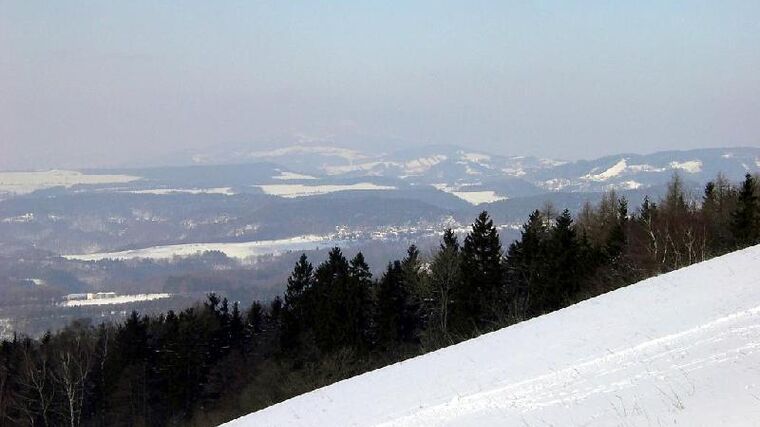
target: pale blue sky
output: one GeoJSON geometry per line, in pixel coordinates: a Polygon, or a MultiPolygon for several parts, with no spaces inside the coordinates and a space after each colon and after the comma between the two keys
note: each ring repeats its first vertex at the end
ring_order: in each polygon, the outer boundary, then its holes
{"type": "Polygon", "coordinates": [[[245,146],[255,149],[300,142],[334,144],[363,149],[390,149],[426,144],[461,144],[503,154],[585,158],[624,151],[641,152],[714,146],[760,146],[760,3],[756,1],[512,1],[349,1],[129,2],[0,0],[0,169],[142,164],[178,151],[199,152],[245,146]]]}

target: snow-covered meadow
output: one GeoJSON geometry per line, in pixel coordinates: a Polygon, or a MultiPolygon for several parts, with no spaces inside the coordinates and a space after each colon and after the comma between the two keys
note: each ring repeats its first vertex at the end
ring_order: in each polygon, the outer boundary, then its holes
{"type": "Polygon", "coordinates": [[[259,188],[267,194],[287,198],[292,198],[312,196],[343,191],[349,191],[388,190],[394,190],[397,188],[393,186],[378,185],[373,183],[363,182],[365,183],[345,184],[306,185],[304,184],[280,184],[258,185],[259,188]]]}
{"type": "Polygon", "coordinates": [[[229,423],[228,426],[382,426],[587,425],[757,425],[760,414],[760,245],[631,285],[575,305],[451,347],[381,369],[308,393],[229,423]]]}
{"type": "Polygon", "coordinates": [[[265,255],[275,255],[291,251],[302,251],[337,246],[344,246],[348,243],[343,240],[317,235],[305,235],[285,239],[232,243],[194,243],[158,246],[117,252],[107,252],[87,254],[63,255],[66,259],[85,261],[96,261],[108,259],[119,260],[141,259],[166,260],[176,257],[184,257],[196,255],[211,251],[218,251],[223,253],[228,257],[242,260],[265,255]]]}
{"type": "Polygon", "coordinates": [[[437,189],[453,195],[475,206],[486,203],[491,203],[502,200],[506,200],[508,197],[502,196],[491,190],[471,191],[466,190],[467,186],[452,186],[445,184],[433,184],[432,186],[437,189]]]}
{"type": "Polygon", "coordinates": [[[66,307],[99,306],[104,305],[114,305],[148,301],[170,298],[172,294],[164,293],[154,293],[152,294],[121,295],[108,298],[84,299],[80,299],[64,301],[59,305],[66,307]]]}
{"type": "Polygon", "coordinates": [[[59,170],[49,170],[51,171],[28,172],[0,172],[0,193],[25,194],[44,189],[58,187],[71,187],[77,185],[120,184],[132,182],[140,179],[140,177],[125,175],[98,175],[86,174],[77,171],[59,170]]]}

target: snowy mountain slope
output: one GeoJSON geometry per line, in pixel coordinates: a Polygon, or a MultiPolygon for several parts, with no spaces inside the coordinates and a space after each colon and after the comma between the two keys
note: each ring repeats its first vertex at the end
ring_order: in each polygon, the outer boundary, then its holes
{"type": "Polygon", "coordinates": [[[234,421],[228,426],[451,425],[684,425],[760,425],[760,245],[626,287],[567,308],[409,361],[403,362],[314,391],[234,421]]]}
{"type": "MultiPolygon", "coordinates": [[[[401,179],[411,183],[425,184],[470,185],[505,179],[536,186],[548,191],[601,191],[612,188],[619,189],[645,188],[666,183],[676,171],[689,180],[702,183],[714,178],[719,171],[734,180],[741,179],[746,171],[760,171],[760,147],[714,148],[659,152],[648,154],[619,154],[588,160],[569,162],[531,157],[498,155],[450,145],[430,145],[408,149],[386,154],[374,154],[330,146],[293,146],[267,152],[237,153],[232,157],[221,156],[216,163],[234,162],[242,160],[271,162],[301,173],[325,177],[359,178],[364,177],[381,177],[401,179]]],[[[501,194],[514,198],[517,194],[501,194]]]]}

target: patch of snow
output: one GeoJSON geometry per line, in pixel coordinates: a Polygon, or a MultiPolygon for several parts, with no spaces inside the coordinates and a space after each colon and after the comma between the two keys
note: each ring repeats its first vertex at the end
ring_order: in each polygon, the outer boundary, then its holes
{"type": "Polygon", "coordinates": [[[469,161],[475,163],[481,164],[487,162],[491,160],[491,156],[486,154],[476,153],[468,153],[460,151],[458,153],[463,160],[469,161]]]}
{"type": "Polygon", "coordinates": [[[636,181],[632,180],[628,180],[621,183],[617,185],[617,188],[625,190],[633,190],[638,189],[642,187],[642,184],[636,181]]]}
{"type": "Polygon", "coordinates": [[[178,194],[182,193],[195,195],[202,194],[214,194],[231,196],[235,194],[230,187],[219,187],[217,188],[200,188],[186,189],[157,189],[135,190],[130,190],[125,192],[136,194],[165,195],[178,194]]]}
{"type": "Polygon", "coordinates": [[[507,197],[497,195],[495,191],[452,191],[450,193],[464,200],[473,205],[477,205],[485,203],[490,203],[502,200],[506,200],[507,197]]]}
{"type": "Polygon", "coordinates": [[[407,162],[404,166],[407,174],[419,174],[424,172],[428,170],[432,167],[446,160],[448,156],[442,155],[434,155],[429,157],[424,158],[420,158],[407,162]]]}
{"type": "Polygon", "coordinates": [[[0,172],[0,192],[19,194],[25,194],[43,189],[59,187],[64,187],[68,188],[77,185],[119,184],[132,182],[141,179],[140,177],[124,175],[88,175],[77,171],[61,170],[49,170],[51,171],[31,172],[0,172]]]}
{"type": "Polygon", "coordinates": [[[24,280],[32,283],[36,286],[42,286],[46,284],[46,281],[42,279],[36,278],[28,278],[24,280]]]}
{"type": "Polygon", "coordinates": [[[627,167],[627,163],[626,159],[622,159],[615,164],[604,171],[598,174],[588,174],[582,177],[583,179],[595,181],[604,181],[618,176],[624,172],[627,167]]]}
{"type": "Polygon", "coordinates": [[[74,299],[62,302],[60,305],[66,307],[98,306],[103,305],[112,305],[157,300],[171,297],[171,294],[165,293],[155,293],[152,294],[120,295],[106,298],[86,299],[74,299]]]}
{"type": "Polygon", "coordinates": [[[28,223],[33,222],[35,217],[34,213],[30,212],[22,215],[12,217],[4,218],[0,222],[5,223],[28,223]]]}
{"type": "Polygon", "coordinates": [[[291,251],[313,250],[317,248],[346,245],[345,241],[334,239],[328,236],[306,235],[286,239],[257,241],[237,243],[194,243],[158,246],[117,252],[71,255],[64,255],[65,259],[85,261],[96,261],[109,259],[118,260],[144,259],[161,260],[169,260],[175,257],[186,257],[201,254],[210,251],[218,251],[223,253],[228,257],[242,260],[263,255],[276,255],[291,251]]]}
{"type": "Polygon", "coordinates": [[[293,155],[313,154],[326,156],[339,157],[351,162],[357,161],[367,158],[364,154],[354,150],[344,148],[327,146],[303,146],[298,145],[267,151],[261,151],[248,153],[248,157],[253,158],[272,158],[293,155]]]}
{"type": "Polygon", "coordinates": [[[260,188],[267,194],[288,198],[293,198],[311,196],[324,194],[343,191],[372,190],[395,190],[397,187],[380,185],[365,182],[365,183],[348,184],[320,185],[286,184],[256,185],[260,188]]]}
{"type": "Polygon", "coordinates": [[[387,168],[390,167],[402,168],[403,164],[395,162],[383,161],[377,161],[373,162],[369,162],[347,165],[327,165],[322,167],[322,170],[329,175],[339,175],[354,172],[368,172],[376,168],[383,167],[387,168]]]}
{"type": "MultiPolygon", "coordinates": [[[[550,159],[539,159],[539,164],[544,167],[555,167],[563,165],[568,163],[569,162],[550,159]]],[[[524,158],[524,156],[520,156],[518,157],[514,157],[514,159],[519,159],[524,158]]]]}
{"type": "Polygon", "coordinates": [[[734,156],[733,153],[725,153],[720,156],[725,159],[729,159],[733,157],[734,156]]]}
{"type": "Polygon", "coordinates": [[[678,162],[676,161],[670,162],[669,166],[673,169],[680,169],[685,171],[689,173],[697,173],[701,171],[702,167],[702,162],[698,160],[691,160],[693,161],[678,162]]]}
{"type": "Polygon", "coordinates": [[[641,164],[637,165],[628,165],[628,169],[629,171],[634,173],[645,172],[662,172],[666,170],[665,168],[658,168],[650,165],[644,164],[641,164]]]}
{"type": "Polygon", "coordinates": [[[526,175],[526,173],[524,169],[520,168],[505,168],[501,171],[510,176],[519,177],[526,175]]]}
{"type": "Polygon", "coordinates": [[[330,385],[230,422],[229,427],[268,425],[289,426],[324,426],[347,425],[378,426],[591,425],[750,425],[760,418],[760,298],[760,245],[634,284],[569,307],[424,355],[330,385]]]}
{"type": "Polygon", "coordinates": [[[444,183],[430,184],[438,190],[446,192],[455,196],[473,205],[477,205],[485,203],[490,203],[506,199],[508,197],[500,196],[494,191],[486,190],[488,191],[462,191],[463,188],[467,188],[467,186],[450,186],[444,183]]]}
{"type": "Polygon", "coordinates": [[[313,180],[318,178],[313,176],[286,171],[279,171],[280,175],[272,177],[273,179],[280,180],[313,180]]]}
{"type": "Polygon", "coordinates": [[[470,163],[463,161],[458,161],[455,163],[466,166],[465,167],[465,172],[467,175],[474,176],[478,176],[483,174],[479,171],[475,170],[471,167],[470,163]]]}
{"type": "Polygon", "coordinates": [[[541,186],[546,189],[553,191],[558,191],[563,189],[571,185],[573,183],[569,179],[561,178],[554,178],[545,181],[541,183],[541,186]]]}

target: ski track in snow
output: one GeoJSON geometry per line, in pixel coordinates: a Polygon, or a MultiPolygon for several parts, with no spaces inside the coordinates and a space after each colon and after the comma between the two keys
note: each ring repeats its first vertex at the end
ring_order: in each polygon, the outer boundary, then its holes
{"type": "MultiPolygon", "coordinates": [[[[425,408],[411,415],[379,425],[384,426],[442,425],[459,424],[474,415],[479,422],[486,421],[479,414],[505,410],[521,413],[521,421],[545,422],[542,412],[551,412],[556,409],[563,411],[582,408],[584,404],[597,404],[599,400],[613,402],[619,400],[624,405],[626,401],[622,396],[635,387],[645,387],[655,391],[655,403],[673,404],[673,409],[683,409],[682,394],[684,399],[696,393],[696,383],[689,378],[692,372],[714,368],[749,357],[760,363],[757,352],[760,348],[760,305],[752,309],[726,316],[685,331],[658,338],[596,358],[569,366],[560,370],[519,382],[505,385],[465,396],[458,396],[448,403],[425,408]],[[647,368],[642,372],[636,369],[642,365],[647,368]]],[[[588,422],[600,417],[620,414],[607,414],[603,412],[590,415],[588,422]]],[[[600,407],[608,412],[615,412],[617,408],[613,403],[609,408],[600,407]]],[[[633,404],[638,397],[630,396],[627,400],[633,404]]],[[[637,409],[643,414],[640,402],[637,409]]]]}
{"type": "Polygon", "coordinates": [[[230,426],[381,426],[598,425],[760,425],[760,245],[633,284],[575,305],[483,336],[319,389],[231,422],[230,426]]]}

